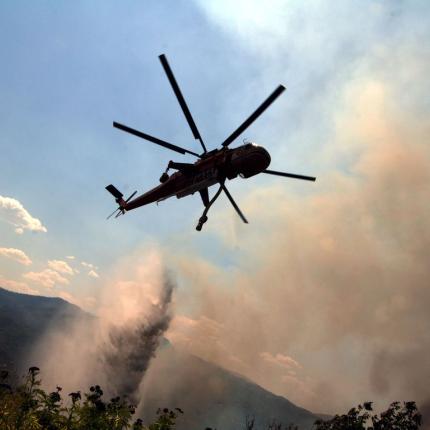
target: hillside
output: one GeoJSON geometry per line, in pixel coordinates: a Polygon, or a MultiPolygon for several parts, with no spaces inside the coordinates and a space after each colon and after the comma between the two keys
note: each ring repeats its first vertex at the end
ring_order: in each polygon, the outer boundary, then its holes
{"type": "MultiPolygon", "coordinates": [[[[277,396],[246,379],[222,368],[191,355],[177,351],[169,342],[164,341],[146,376],[144,387],[144,407],[139,412],[147,420],[152,418],[158,407],[181,408],[185,411],[178,424],[178,430],[202,429],[209,427],[225,430],[237,430],[244,427],[244,420],[247,415],[255,416],[256,430],[266,428],[268,422],[275,418],[285,424],[292,423],[298,424],[303,429],[310,428],[317,416],[296,406],[283,397],[277,396]]],[[[60,328],[71,322],[75,317],[86,318],[93,318],[75,306],[61,299],[18,294],[0,288],[0,365],[16,368],[23,372],[22,363],[29,352],[49,327],[53,324],[60,328]]]]}
{"type": "Polygon", "coordinates": [[[50,326],[55,325],[59,327],[67,326],[75,317],[80,317],[91,318],[91,316],[75,306],[60,298],[46,297],[15,293],[0,287],[0,366],[21,370],[21,363],[32,348],[50,326]]]}
{"type": "Polygon", "coordinates": [[[255,417],[255,430],[266,429],[268,423],[275,419],[285,424],[294,423],[305,429],[310,428],[317,417],[308,411],[298,407],[283,397],[275,395],[243,377],[194,356],[179,352],[173,348],[163,348],[158,354],[157,359],[146,376],[143,416],[151,417],[158,406],[165,406],[170,408],[181,407],[186,412],[178,423],[178,430],[202,429],[209,427],[225,430],[236,430],[245,428],[245,419],[247,415],[255,417]]]}

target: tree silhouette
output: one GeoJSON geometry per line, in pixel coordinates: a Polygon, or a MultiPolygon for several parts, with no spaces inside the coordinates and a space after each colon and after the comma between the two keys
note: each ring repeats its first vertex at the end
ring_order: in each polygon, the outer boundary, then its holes
{"type": "Polygon", "coordinates": [[[366,402],[356,408],[352,408],[347,414],[339,415],[335,415],[331,420],[317,420],[314,425],[314,430],[417,430],[421,426],[422,418],[416,406],[415,402],[393,402],[386,411],[379,414],[372,414],[373,410],[371,402],[366,402]]]}

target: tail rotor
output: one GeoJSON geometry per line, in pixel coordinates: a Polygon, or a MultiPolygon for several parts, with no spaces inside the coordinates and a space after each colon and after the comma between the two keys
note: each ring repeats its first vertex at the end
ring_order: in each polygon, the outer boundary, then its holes
{"type": "Polygon", "coordinates": [[[115,214],[115,218],[119,217],[120,215],[124,215],[126,210],[126,205],[134,196],[137,192],[137,191],[133,192],[126,200],[123,199],[123,195],[116,187],[111,184],[107,186],[106,185],[106,190],[112,194],[115,198],[116,203],[120,206],[106,218],[109,219],[115,214]]]}

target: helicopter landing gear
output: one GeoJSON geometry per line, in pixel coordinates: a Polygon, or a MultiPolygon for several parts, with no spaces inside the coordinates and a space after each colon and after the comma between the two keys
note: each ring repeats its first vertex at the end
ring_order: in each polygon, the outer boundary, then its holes
{"type": "Polygon", "coordinates": [[[210,208],[215,201],[219,196],[223,188],[223,182],[220,186],[220,187],[213,197],[206,206],[201,217],[200,218],[196,228],[197,231],[201,231],[204,223],[206,223],[208,219],[207,214],[210,208]]]}
{"type": "Polygon", "coordinates": [[[196,227],[197,232],[198,231],[201,231],[203,225],[208,219],[208,217],[207,216],[203,216],[201,217],[200,218],[198,224],[196,227]]]}

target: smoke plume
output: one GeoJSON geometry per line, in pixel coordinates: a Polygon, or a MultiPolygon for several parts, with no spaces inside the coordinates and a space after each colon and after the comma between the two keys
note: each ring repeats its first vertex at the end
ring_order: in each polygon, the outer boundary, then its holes
{"type": "Polygon", "coordinates": [[[127,395],[137,402],[138,398],[137,389],[162,339],[163,334],[168,328],[171,317],[169,311],[173,289],[173,282],[166,273],[163,280],[163,287],[157,301],[151,304],[146,313],[131,321],[125,326],[113,326],[109,331],[109,341],[103,344],[101,348],[104,364],[104,368],[108,376],[109,389],[119,395],[127,395]]]}
{"type": "Polygon", "coordinates": [[[100,296],[99,307],[96,317],[81,316],[65,331],[63,327],[53,328],[40,343],[33,354],[32,363],[40,363],[44,376],[44,381],[49,387],[56,383],[70,390],[85,390],[91,385],[100,384],[109,395],[127,395],[134,403],[139,404],[139,388],[148,367],[158,348],[169,325],[171,317],[171,304],[174,282],[164,267],[159,253],[155,251],[148,252],[144,251],[124,259],[112,273],[111,282],[106,284],[100,296]]]}
{"type": "MultiPolygon", "coordinates": [[[[407,113],[397,105],[397,90],[388,83],[362,76],[345,88],[343,98],[333,116],[334,128],[330,143],[325,148],[326,156],[337,157],[342,169],[328,169],[320,174],[313,191],[297,195],[284,182],[258,189],[241,200],[243,209],[252,221],[252,227],[238,225],[231,211],[215,216],[210,227],[220,237],[232,264],[229,270],[196,256],[192,263],[188,259],[173,257],[179,273],[193,289],[192,311],[172,322],[169,338],[202,357],[241,373],[271,390],[315,411],[339,412],[365,400],[375,400],[378,408],[385,408],[392,400],[415,400],[420,405],[428,401],[428,385],[430,346],[430,301],[428,256],[430,252],[430,149],[428,145],[429,127],[412,111],[407,113]],[[277,357],[289,357],[281,362],[277,357]],[[296,361],[297,366],[285,365],[296,361]]],[[[179,297],[178,307],[187,308],[188,297],[179,297]]]]}

